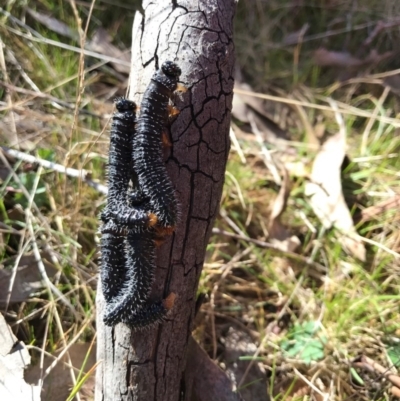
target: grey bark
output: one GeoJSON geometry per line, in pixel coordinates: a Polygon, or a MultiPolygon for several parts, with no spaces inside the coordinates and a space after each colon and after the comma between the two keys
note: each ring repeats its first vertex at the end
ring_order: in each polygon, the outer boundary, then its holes
{"type": "MultiPolygon", "coordinates": [[[[177,96],[175,103],[180,113],[171,126],[172,147],[166,150],[165,158],[168,172],[175,186],[181,207],[181,217],[175,233],[158,251],[156,281],[153,288],[153,298],[165,297],[171,292],[178,294],[175,304],[165,323],[145,332],[133,333],[124,324],[113,328],[104,327],[102,323],[102,295],[99,287],[97,304],[98,344],[97,357],[100,362],[96,378],[96,401],[127,400],[150,401],[167,401],[190,400],[194,398],[190,389],[200,388],[195,383],[199,370],[196,359],[199,352],[190,351],[190,359],[186,360],[194,316],[197,287],[204,260],[206,248],[219,207],[229,149],[229,133],[234,79],[233,17],[237,0],[215,0],[159,1],[143,1],[144,15],[137,14],[133,25],[132,48],[132,60],[130,98],[140,103],[141,97],[157,64],[170,60],[177,62],[182,69],[181,80],[188,89],[187,93],[177,96]],[[185,377],[191,377],[187,387],[185,377]],[[195,369],[196,375],[187,374],[195,369]]],[[[229,381],[221,379],[219,386],[211,386],[208,399],[220,400],[235,400],[240,399],[231,391],[229,381]],[[227,394],[219,399],[219,389],[227,394]]],[[[215,364],[214,377],[223,374],[215,364]]]]}

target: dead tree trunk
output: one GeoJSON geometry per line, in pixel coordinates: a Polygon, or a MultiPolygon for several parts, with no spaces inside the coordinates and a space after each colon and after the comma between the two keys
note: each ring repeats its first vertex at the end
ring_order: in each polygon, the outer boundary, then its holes
{"type": "Polygon", "coordinates": [[[229,400],[238,399],[229,387],[227,380],[218,380],[215,372],[209,387],[209,394],[204,394],[204,376],[201,383],[195,383],[200,370],[196,363],[204,363],[204,355],[192,348],[188,351],[194,315],[197,287],[204,260],[206,248],[219,207],[224,180],[225,169],[229,151],[229,132],[233,91],[234,47],[232,36],[233,22],[236,0],[216,0],[156,1],[144,0],[144,16],[137,13],[133,27],[132,65],[129,97],[139,102],[155,68],[167,60],[176,61],[182,70],[181,80],[189,91],[177,97],[175,104],[181,112],[171,127],[172,146],[166,150],[165,158],[168,172],[175,186],[181,206],[181,217],[175,233],[158,251],[156,280],[152,294],[159,298],[173,292],[177,294],[175,304],[165,323],[146,332],[132,333],[129,328],[121,324],[113,328],[105,327],[102,322],[102,296],[99,290],[97,303],[98,347],[97,355],[99,363],[96,380],[96,401],[127,400],[150,401],[171,401],[200,399],[229,400]],[[190,375],[190,370],[197,372],[190,375]],[[189,352],[190,360],[186,358],[189,352]]]}

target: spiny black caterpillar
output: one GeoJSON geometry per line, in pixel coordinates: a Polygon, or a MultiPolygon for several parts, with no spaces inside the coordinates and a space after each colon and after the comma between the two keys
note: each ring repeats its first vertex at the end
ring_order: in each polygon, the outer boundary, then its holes
{"type": "MultiPolygon", "coordinates": [[[[128,324],[134,329],[138,329],[161,322],[165,318],[168,311],[173,305],[173,300],[175,297],[173,293],[165,300],[153,302],[149,302],[149,296],[154,278],[155,268],[155,233],[153,229],[139,233],[129,229],[125,242],[125,251],[117,261],[124,264],[124,277],[119,291],[106,305],[103,319],[106,325],[113,326],[120,322],[128,324]]],[[[120,267],[117,271],[122,271],[120,267]]]]}
{"type": "Polygon", "coordinates": [[[166,299],[154,302],[148,300],[155,273],[155,247],[159,237],[158,231],[151,227],[157,220],[153,214],[147,212],[149,208],[149,200],[138,185],[138,177],[131,164],[131,151],[132,139],[135,134],[135,104],[129,100],[121,98],[116,101],[117,112],[113,116],[112,128],[110,136],[109,175],[109,188],[108,203],[101,217],[103,221],[101,245],[102,254],[101,273],[102,288],[106,304],[103,318],[106,325],[114,325],[120,322],[126,323],[135,330],[142,329],[161,322],[173,306],[176,294],[171,293],[166,299]],[[128,202],[127,195],[129,176],[134,186],[128,202]]]}
{"type": "Polygon", "coordinates": [[[106,303],[110,302],[117,296],[125,278],[125,235],[113,221],[111,220],[101,228],[101,278],[102,290],[106,303]]]}
{"type": "Polygon", "coordinates": [[[161,138],[167,122],[169,113],[168,108],[170,100],[178,86],[178,82],[181,71],[177,64],[170,61],[165,61],[160,69],[155,72],[143,96],[137,126],[137,132],[133,141],[133,153],[134,169],[137,173],[139,186],[149,200],[150,208],[157,218],[157,226],[166,234],[172,232],[176,226],[178,215],[178,204],[172,183],[167,173],[163,159],[161,138]]]}
{"type": "MultiPolygon", "coordinates": [[[[133,228],[124,229],[123,233],[118,231],[118,226],[111,220],[102,226],[102,242],[102,277],[103,291],[106,302],[103,320],[106,325],[113,326],[121,322],[127,324],[134,330],[139,330],[158,323],[165,319],[168,312],[174,304],[175,294],[171,293],[166,299],[153,302],[149,301],[149,297],[154,278],[156,266],[155,261],[155,248],[158,239],[158,235],[154,227],[144,231],[133,228]],[[117,291],[114,290],[117,284],[117,291]]],[[[134,191],[135,195],[141,191],[134,191]]]]}
{"type": "Polygon", "coordinates": [[[138,228],[155,224],[155,216],[139,206],[135,208],[129,208],[127,204],[127,192],[132,172],[132,163],[131,159],[132,149],[132,137],[135,131],[136,117],[136,103],[122,97],[115,100],[116,110],[113,116],[110,134],[109,163],[108,170],[108,179],[109,183],[107,205],[101,214],[102,221],[106,222],[113,219],[122,225],[137,226],[138,228]]]}

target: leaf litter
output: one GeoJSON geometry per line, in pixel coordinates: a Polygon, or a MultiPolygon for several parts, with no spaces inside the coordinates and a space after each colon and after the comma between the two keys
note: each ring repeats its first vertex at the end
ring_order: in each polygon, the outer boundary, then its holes
{"type": "Polygon", "coordinates": [[[326,229],[334,227],[338,230],[338,237],[342,244],[344,249],[353,256],[362,261],[366,260],[366,250],[359,235],[355,229],[353,219],[344,198],[341,179],[341,167],[346,155],[346,130],[343,119],[337,109],[336,105],[332,99],[331,104],[335,114],[336,120],[340,128],[338,132],[327,139],[321,147],[313,162],[310,181],[306,183],[305,193],[309,198],[310,204],[314,212],[326,229]]]}

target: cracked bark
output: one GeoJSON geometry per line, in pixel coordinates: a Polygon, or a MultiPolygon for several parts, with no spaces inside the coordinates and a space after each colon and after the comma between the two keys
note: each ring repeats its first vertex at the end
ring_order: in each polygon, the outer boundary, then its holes
{"type": "Polygon", "coordinates": [[[105,327],[102,322],[102,294],[99,286],[97,304],[98,345],[97,356],[99,363],[96,379],[96,401],[136,400],[140,401],[217,400],[237,400],[241,399],[230,389],[230,383],[216,365],[208,360],[191,338],[197,287],[204,260],[206,248],[219,207],[229,149],[229,131],[233,90],[234,48],[232,36],[236,0],[165,0],[154,2],[146,0],[143,4],[144,16],[137,13],[133,25],[131,83],[130,98],[139,102],[143,93],[156,66],[167,60],[176,61],[182,69],[181,80],[189,91],[176,97],[175,104],[181,112],[171,127],[172,148],[166,149],[165,158],[168,172],[175,186],[181,207],[181,217],[175,233],[158,251],[156,278],[152,294],[156,299],[173,292],[178,296],[166,322],[145,332],[134,333],[127,327],[121,324],[113,328],[105,327]],[[212,369],[213,374],[208,376],[213,383],[206,381],[199,368],[212,369]]]}

